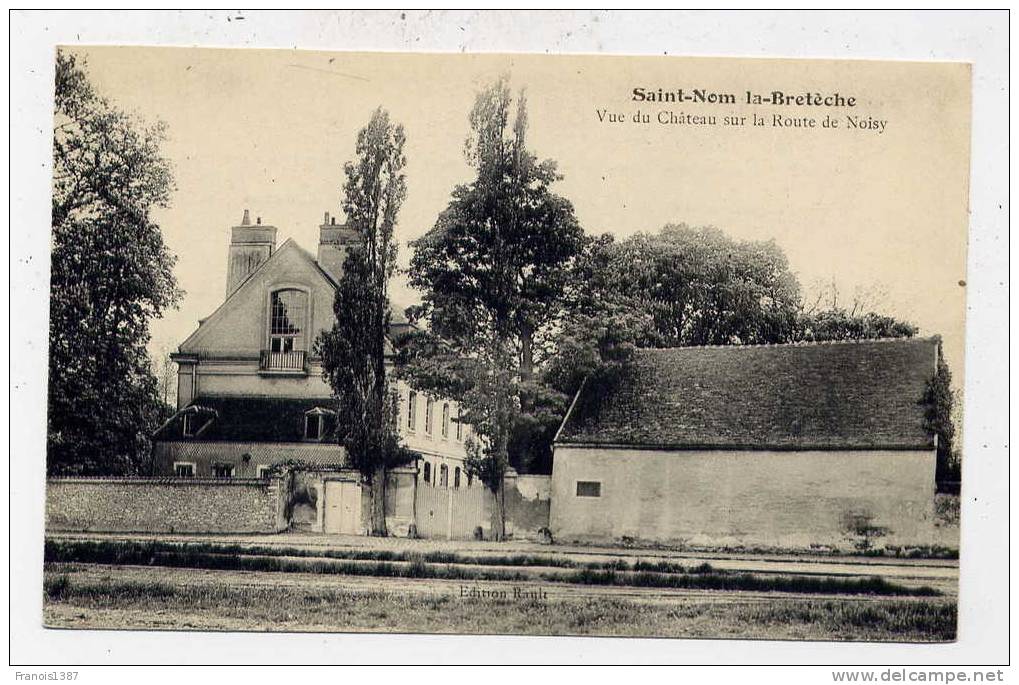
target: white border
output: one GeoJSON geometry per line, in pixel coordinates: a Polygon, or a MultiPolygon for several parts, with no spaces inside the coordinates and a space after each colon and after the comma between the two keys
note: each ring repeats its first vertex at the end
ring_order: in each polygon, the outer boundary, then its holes
{"type": "MultiPolygon", "coordinates": [[[[1008,168],[1006,158],[1008,87],[1008,16],[997,12],[687,12],[667,14],[577,11],[558,11],[541,15],[470,11],[418,12],[396,10],[378,13],[101,12],[13,13],[10,17],[10,168],[18,170],[11,184],[11,320],[18,322],[19,337],[11,343],[11,510],[16,512],[11,548],[11,660],[16,663],[430,663],[495,662],[848,663],[1004,663],[1008,657],[1008,505],[1007,360],[1008,168]],[[951,646],[454,636],[203,634],[42,630],[40,608],[45,431],[51,92],[54,45],[73,44],[153,44],[314,49],[719,55],[970,61],[974,64],[971,230],[968,284],[962,585],[959,642],[951,646]]],[[[822,668],[813,682],[831,681],[822,668]]]]}

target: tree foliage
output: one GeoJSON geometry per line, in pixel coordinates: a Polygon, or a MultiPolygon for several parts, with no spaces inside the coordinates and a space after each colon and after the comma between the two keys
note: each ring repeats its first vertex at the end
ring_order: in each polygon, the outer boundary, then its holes
{"type": "Polygon", "coordinates": [[[793,339],[800,304],[799,286],[783,252],[772,241],[735,241],[716,228],[669,224],[657,233],[640,233],[618,242],[609,234],[586,241],[584,253],[573,268],[568,314],[557,338],[556,352],[544,371],[549,384],[567,395],[575,393],[582,379],[601,367],[623,365],[636,347],[670,347],[700,345],[778,343],[793,339]]]}
{"type": "Polygon", "coordinates": [[[853,314],[844,309],[832,309],[809,314],[803,314],[798,321],[797,339],[804,341],[831,341],[876,338],[903,338],[913,337],[918,329],[910,323],[898,320],[892,317],[872,312],[861,314],[853,314]]]}
{"type": "Polygon", "coordinates": [[[406,196],[404,133],[402,125],[392,123],[387,112],[379,107],[358,134],[354,161],[346,163],[342,205],[349,226],[355,229],[361,241],[349,248],[334,301],[335,322],[331,330],[324,332],[316,342],[316,351],[322,357],[323,375],[337,398],[341,442],[345,446],[349,461],[371,481],[372,508],[371,527],[374,535],[385,535],[384,499],[387,468],[408,461],[413,455],[400,444],[396,423],[398,410],[397,398],[387,378],[385,349],[390,319],[388,284],[395,270],[397,248],[394,233],[399,210],[406,196]]]}
{"type": "Polygon", "coordinates": [[[794,327],[799,300],[799,287],[784,254],[773,241],[735,241],[717,228],[669,224],[656,234],[639,234],[620,243],[614,260],[615,272],[621,293],[649,312],[653,324],[640,341],[643,346],[662,347],[772,343],[788,339],[794,327]]]}
{"type": "Polygon", "coordinates": [[[915,325],[873,311],[878,304],[873,293],[854,292],[848,303],[844,303],[836,283],[832,282],[821,287],[814,303],[802,306],[797,324],[796,341],[830,341],[875,338],[892,338],[913,337],[919,331],[915,325]]]}
{"type": "Polygon", "coordinates": [[[952,417],[954,394],[951,386],[952,376],[942,352],[942,348],[939,341],[936,372],[927,385],[924,397],[922,401],[925,407],[925,428],[937,437],[936,479],[939,483],[947,481],[961,481],[961,455],[955,448],[955,427],[952,417]]]}
{"type": "Polygon", "coordinates": [[[560,177],[552,160],[540,160],[526,147],[527,109],[523,92],[514,101],[506,78],[479,93],[469,118],[470,128],[464,154],[476,173],[474,181],[454,187],[450,202],[427,234],[416,241],[409,272],[411,284],[423,292],[423,304],[411,311],[414,319],[427,322],[427,330],[412,336],[404,350],[405,373],[418,386],[440,392],[454,392],[464,407],[463,417],[480,437],[468,466],[494,491],[501,489],[502,475],[513,457],[510,444],[529,431],[544,409],[544,391],[535,371],[551,344],[550,336],[562,312],[571,263],[581,249],[583,234],[569,201],[553,192],[552,186],[560,177]]]}
{"type": "Polygon", "coordinates": [[[175,261],[151,215],[154,208],[167,206],[173,187],[171,168],[159,149],[165,137],[164,125],[144,126],[97,94],[74,56],[59,52],[56,61],[50,321],[50,365],[48,389],[48,473],[118,475],[139,473],[148,467],[149,437],[164,413],[146,350],[150,320],[177,305],[181,296],[172,271],[175,261]]]}

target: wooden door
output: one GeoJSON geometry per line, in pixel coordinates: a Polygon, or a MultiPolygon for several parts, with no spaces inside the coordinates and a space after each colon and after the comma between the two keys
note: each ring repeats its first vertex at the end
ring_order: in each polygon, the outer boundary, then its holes
{"type": "Polygon", "coordinates": [[[361,534],[361,495],[359,483],[351,481],[326,481],[324,489],[325,507],[324,511],[323,530],[326,533],[355,535],[361,534]]]}

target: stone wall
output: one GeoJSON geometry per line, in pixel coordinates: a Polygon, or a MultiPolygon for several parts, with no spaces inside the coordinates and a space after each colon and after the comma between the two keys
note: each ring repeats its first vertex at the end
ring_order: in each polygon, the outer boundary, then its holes
{"type": "Polygon", "coordinates": [[[264,480],[240,479],[162,478],[57,478],[47,480],[46,513],[46,530],[58,531],[205,533],[275,533],[288,528],[287,509],[288,475],[264,480]]]}
{"type": "MultiPolygon", "coordinates": [[[[415,524],[415,490],[417,483],[417,469],[413,467],[401,467],[388,470],[385,508],[386,524],[389,535],[399,537],[407,537],[411,532],[411,526],[415,524]]],[[[370,508],[370,494],[366,498],[370,508]]]]}
{"type": "Polygon", "coordinates": [[[542,540],[542,530],[549,528],[551,495],[551,476],[543,475],[519,475],[512,471],[506,475],[505,486],[506,526],[507,535],[517,539],[542,540]]]}
{"type": "Polygon", "coordinates": [[[556,446],[552,480],[551,529],[556,541],[651,541],[673,544],[802,547],[830,545],[848,549],[887,544],[930,544],[937,539],[934,523],[935,451],[672,451],[556,446]],[[577,481],[600,482],[600,496],[577,496],[577,481]]]}

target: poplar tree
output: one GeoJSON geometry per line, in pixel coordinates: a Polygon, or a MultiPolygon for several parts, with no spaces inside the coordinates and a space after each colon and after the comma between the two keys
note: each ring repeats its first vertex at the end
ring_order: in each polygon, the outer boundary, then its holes
{"type": "Polygon", "coordinates": [[[330,384],[338,405],[339,438],[346,450],[349,462],[358,469],[370,484],[370,535],[387,536],[385,516],[385,493],[388,468],[411,459],[411,453],[400,444],[396,422],[397,400],[386,374],[386,345],[390,320],[388,285],[396,267],[397,245],[394,234],[398,213],[406,195],[404,143],[405,137],[403,126],[391,122],[387,112],[379,107],[358,134],[354,159],[346,164],[342,206],[348,225],[357,231],[359,242],[349,248],[334,300],[335,321],[332,329],[323,333],[316,342],[316,350],[322,359],[324,379],[330,384]]]}

